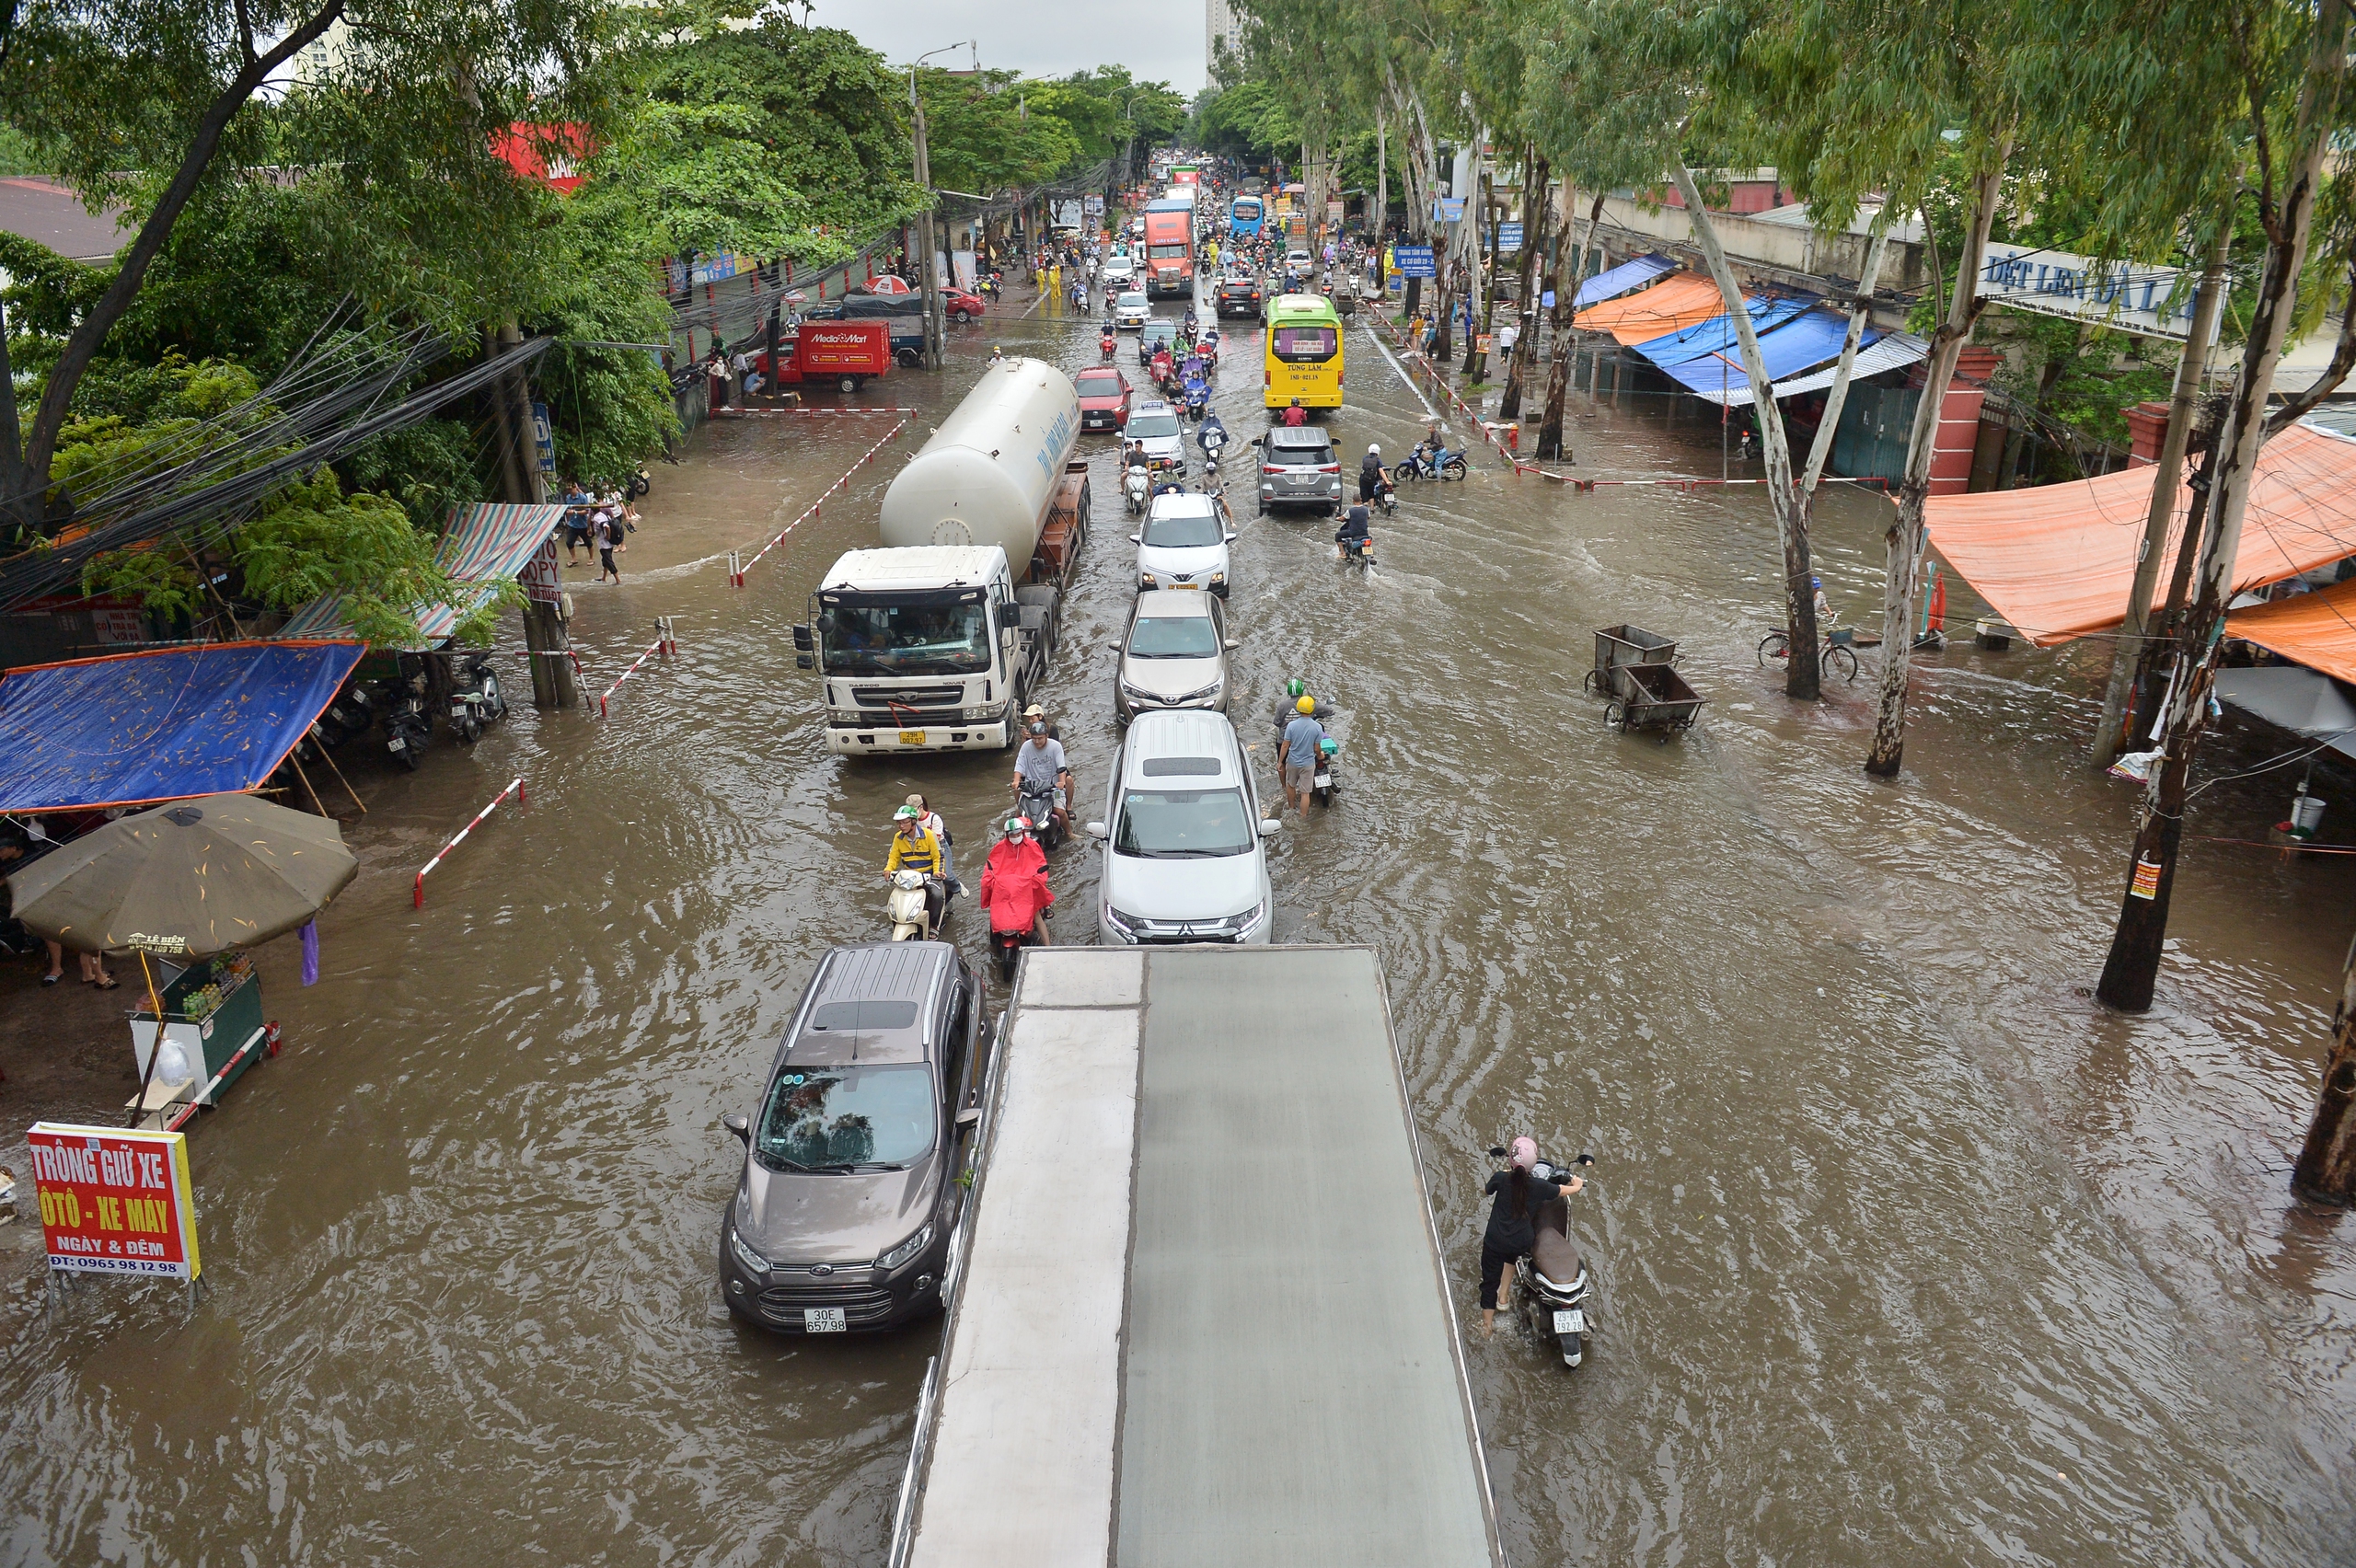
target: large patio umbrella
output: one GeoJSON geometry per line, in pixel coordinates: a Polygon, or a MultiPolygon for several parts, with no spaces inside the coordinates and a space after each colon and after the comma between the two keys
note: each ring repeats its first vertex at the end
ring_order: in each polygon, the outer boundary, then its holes
{"type": "Polygon", "coordinates": [[[36,860],[9,879],[16,915],[29,930],[75,951],[167,955],[181,963],[263,942],[303,926],[356,875],[357,864],[333,819],[299,813],[245,794],[210,795],[122,817],[36,860]]]}

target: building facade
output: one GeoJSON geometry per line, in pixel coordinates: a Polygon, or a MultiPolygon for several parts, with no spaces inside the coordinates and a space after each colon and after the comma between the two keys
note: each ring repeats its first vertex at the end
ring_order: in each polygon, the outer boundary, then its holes
{"type": "Polygon", "coordinates": [[[1206,0],[1206,68],[1215,75],[1222,46],[1230,52],[1240,55],[1242,48],[1242,22],[1229,0],[1206,0]]]}

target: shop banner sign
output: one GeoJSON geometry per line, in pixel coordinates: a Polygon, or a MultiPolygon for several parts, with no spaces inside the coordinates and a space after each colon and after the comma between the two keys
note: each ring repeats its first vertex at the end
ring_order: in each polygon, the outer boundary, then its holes
{"type": "Polygon", "coordinates": [[[2183,341],[2189,333],[2198,271],[2121,262],[2103,264],[2075,254],[1992,240],[1981,255],[1980,293],[1991,302],[2018,309],[2067,317],[2133,335],[2183,341]]]}
{"type": "Polygon", "coordinates": [[[1436,279],[1437,271],[1434,248],[1430,246],[1402,246],[1394,248],[1394,269],[1402,277],[1436,279]]]}
{"type": "Polygon", "coordinates": [[[1454,223],[1461,221],[1466,202],[1465,198],[1438,198],[1434,201],[1433,213],[1433,222],[1454,223]]]}
{"type": "Polygon", "coordinates": [[[551,420],[546,404],[536,401],[531,405],[534,438],[539,469],[546,476],[555,476],[557,469],[551,420]]]}
{"type": "Polygon", "coordinates": [[[27,1136],[50,1269],[193,1280],[201,1272],[191,1184],[183,1134],[38,1123],[27,1136]]]}
{"type": "Polygon", "coordinates": [[[1524,225],[1519,222],[1501,222],[1497,225],[1496,248],[1500,253],[1518,252],[1522,247],[1524,240],[1524,225]]]}

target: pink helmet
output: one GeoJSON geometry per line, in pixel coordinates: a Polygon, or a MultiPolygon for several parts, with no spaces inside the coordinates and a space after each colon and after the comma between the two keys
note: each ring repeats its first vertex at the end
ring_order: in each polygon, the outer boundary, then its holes
{"type": "Polygon", "coordinates": [[[1538,1148],[1533,1139],[1525,1136],[1515,1138],[1509,1147],[1509,1162],[1515,1168],[1528,1170],[1535,1165],[1538,1156],[1538,1148]]]}

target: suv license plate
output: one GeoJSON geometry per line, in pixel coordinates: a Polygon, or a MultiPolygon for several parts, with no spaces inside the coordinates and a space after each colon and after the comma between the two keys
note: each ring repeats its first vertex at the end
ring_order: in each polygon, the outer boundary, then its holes
{"type": "MultiPolygon", "coordinates": [[[[809,1332],[847,1332],[844,1309],[839,1308],[826,1309],[804,1309],[805,1331],[809,1332]]],[[[1568,1315],[1557,1314],[1558,1319],[1568,1315]]]]}
{"type": "Polygon", "coordinates": [[[927,732],[922,730],[903,730],[898,732],[898,740],[902,745],[923,745],[927,739],[927,732]]]}
{"type": "Polygon", "coordinates": [[[1558,1334],[1579,1333],[1585,1331],[1584,1313],[1581,1309],[1555,1310],[1553,1315],[1554,1332],[1558,1334]]]}

